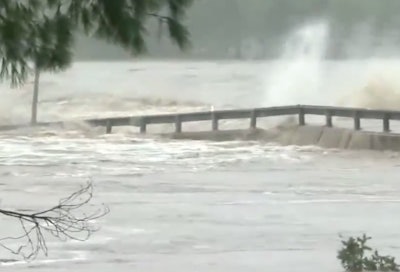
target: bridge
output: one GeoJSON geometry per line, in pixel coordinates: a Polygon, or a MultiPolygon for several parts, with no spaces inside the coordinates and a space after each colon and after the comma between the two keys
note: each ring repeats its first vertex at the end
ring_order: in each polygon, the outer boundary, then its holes
{"type": "MultiPolygon", "coordinates": [[[[306,125],[306,115],[317,115],[325,117],[325,124],[320,124],[329,127],[333,126],[332,117],[343,117],[352,118],[354,126],[353,130],[361,130],[361,119],[373,119],[382,121],[382,132],[390,132],[390,120],[400,120],[400,111],[377,110],[358,108],[339,107],[327,106],[295,105],[291,106],[267,107],[261,108],[220,110],[199,112],[149,115],[141,116],[118,117],[83,120],[88,124],[95,127],[104,127],[107,134],[112,133],[113,127],[124,126],[134,126],[139,127],[140,133],[146,133],[148,126],[154,124],[174,124],[176,133],[182,132],[182,124],[187,122],[210,121],[210,130],[215,131],[219,130],[219,121],[233,119],[240,120],[245,119],[249,119],[249,128],[253,129],[257,128],[257,120],[261,118],[266,118],[276,116],[287,116],[294,115],[298,116],[298,125],[302,126],[306,125]]],[[[41,122],[36,126],[63,126],[65,122],[41,122]]],[[[2,126],[0,130],[9,130],[29,126],[11,125],[9,126],[2,126]]]]}
{"type": "Polygon", "coordinates": [[[175,114],[162,114],[142,116],[122,117],[86,120],[87,123],[93,126],[101,126],[105,127],[106,133],[111,133],[113,127],[120,126],[136,126],[140,128],[140,133],[146,133],[148,125],[155,124],[175,124],[175,132],[178,133],[182,132],[182,124],[186,122],[210,121],[210,130],[215,131],[219,130],[219,121],[231,119],[249,119],[249,128],[253,129],[257,128],[257,119],[277,116],[281,116],[298,115],[298,124],[302,126],[306,125],[306,115],[314,115],[325,116],[325,126],[329,127],[333,126],[332,117],[345,117],[353,119],[354,126],[354,130],[361,130],[361,119],[369,119],[382,120],[382,128],[383,132],[390,132],[390,120],[400,120],[400,111],[374,110],[369,109],[340,107],[320,106],[296,105],[293,106],[268,107],[262,108],[223,110],[202,112],[181,113],[175,114]]]}

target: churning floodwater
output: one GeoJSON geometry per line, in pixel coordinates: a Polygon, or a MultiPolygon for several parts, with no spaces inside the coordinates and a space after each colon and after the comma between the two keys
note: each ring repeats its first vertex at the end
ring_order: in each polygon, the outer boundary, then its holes
{"type": "MultiPolygon", "coordinates": [[[[400,154],[388,152],[324,150],[317,147],[278,146],[273,143],[236,141],[222,142],[171,140],[154,135],[140,136],[136,128],[117,128],[112,135],[105,135],[103,129],[87,127],[78,121],[85,118],[250,107],[298,103],[387,108],[400,107],[398,71],[400,60],[378,60],[326,61],[323,53],[328,29],[322,22],[294,31],[281,59],[273,61],[201,61],[144,61],[75,63],[68,71],[57,74],[44,74],[41,81],[39,120],[71,120],[70,127],[62,129],[24,129],[0,133],[0,172],[1,206],[8,209],[42,209],[52,205],[90,179],[95,183],[95,204],[106,203],[112,212],[95,223],[102,228],[87,242],[63,242],[48,238],[49,255],[30,262],[10,262],[0,265],[0,269],[6,271],[216,271],[327,271],[341,271],[335,254],[341,243],[339,235],[358,235],[365,232],[374,237],[373,244],[386,253],[400,256],[398,231],[400,224],[395,215],[400,211],[400,190],[397,182],[400,154]],[[295,51],[292,39],[304,49],[295,51]]],[[[30,98],[32,83],[28,83],[17,90],[2,84],[2,93],[0,123],[24,123],[29,120],[30,98]]],[[[7,236],[17,230],[18,223],[0,217],[2,235],[7,236]]],[[[209,123],[185,124],[184,129],[209,129],[209,123]]],[[[232,128],[243,124],[232,122],[222,124],[232,128]]],[[[173,127],[161,126],[153,130],[168,131],[173,127]]],[[[14,257],[0,249],[3,259],[14,257]]],[[[9,241],[7,246],[18,246],[17,241],[9,241]]]]}

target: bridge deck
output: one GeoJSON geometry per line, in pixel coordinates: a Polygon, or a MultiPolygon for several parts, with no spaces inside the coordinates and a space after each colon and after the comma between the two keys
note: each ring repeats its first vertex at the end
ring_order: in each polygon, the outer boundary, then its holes
{"type": "MultiPolygon", "coordinates": [[[[257,128],[257,119],[266,117],[292,115],[297,115],[299,125],[306,125],[306,115],[314,115],[325,116],[326,123],[323,125],[332,127],[332,117],[343,117],[352,118],[354,123],[354,130],[361,130],[361,119],[371,119],[382,120],[382,128],[384,132],[390,132],[390,120],[400,120],[400,111],[376,110],[356,108],[321,106],[295,105],[293,106],[267,107],[261,108],[224,110],[201,112],[182,113],[172,114],[163,114],[140,116],[118,117],[95,119],[83,120],[91,126],[100,126],[105,127],[107,133],[111,133],[113,127],[120,126],[135,126],[140,127],[140,133],[146,133],[147,125],[156,124],[175,124],[175,132],[182,132],[182,123],[187,122],[206,121],[210,121],[212,130],[218,130],[218,126],[219,120],[234,119],[249,119],[249,128],[257,128]]],[[[64,122],[41,122],[36,126],[63,126],[64,122]]],[[[0,127],[0,130],[10,130],[18,128],[29,127],[28,125],[12,125],[0,127]]]]}

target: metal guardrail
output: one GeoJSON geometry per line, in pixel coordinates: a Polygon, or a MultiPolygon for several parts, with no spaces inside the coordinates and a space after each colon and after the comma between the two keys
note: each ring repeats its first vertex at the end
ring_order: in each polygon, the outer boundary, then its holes
{"type": "Polygon", "coordinates": [[[400,111],[374,110],[359,108],[333,107],[329,106],[317,106],[297,105],[293,106],[269,107],[263,108],[244,109],[186,113],[172,114],[167,114],[140,116],[110,118],[86,120],[87,123],[93,126],[102,126],[106,127],[106,132],[111,133],[114,126],[135,126],[140,127],[140,133],[146,133],[147,125],[156,124],[175,124],[175,132],[179,133],[182,132],[182,123],[187,122],[206,121],[211,120],[211,129],[214,131],[218,130],[219,120],[234,119],[249,119],[250,123],[250,128],[257,128],[257,119],[265,117],[291,115],[298,115],[298,121],[301,126],[306,125],[305,115],[316,115],[325,116],[326,120],[325,126],[333,127],[332,117],[346,117],[354,119],[354,130],[361,130],[361,119],[381,119],[383,123],[383,132],[390,132],[390,120],[400,120],[400,111]]]}
{"type": "MultiPolygon", "coordinates": [[[[298,124],[302,126],[306,125],[306,115],[314,115],[325,116],[326,121],[324,126],[333,127],[332,117],[343,117],[352,118],[354,123],[354,130],[361,130],[361,119],[368,119],[382,120],[383,132],[390,132],[390,120],[400,120],[400,111],[374,110],[359,108],[336,107],[330,106],[319,106],[297,105],[290,106],[271,107],[247,109],[221,110],[215,111],[169,114],[148,115],[144,116],[119,117],[84,120],[84,122],[92,126],[101,126],[106,128],[106,133],[111,133],[113,127],[122,126],[135,126],[140,128],[140,133],[146,133],[148,125],[155,124],[175,124],[175,132],[179,133],[182,132],[182,124],[186,122],[211,121],[211,129],[216,132],[219,128],[219,120],[236,119],[249,119],[249,128],[257,128],[257,119],[261,118],[277,116],[294,115],[298,115],[298,124]]],[[[67,122],[39,122],[36,126],[40,127],[57,126],[63,127],[67,122]]],[[[0,127],[0,131],[11,130],[31,127],[28,125],[7,125],[0,127]]]]}

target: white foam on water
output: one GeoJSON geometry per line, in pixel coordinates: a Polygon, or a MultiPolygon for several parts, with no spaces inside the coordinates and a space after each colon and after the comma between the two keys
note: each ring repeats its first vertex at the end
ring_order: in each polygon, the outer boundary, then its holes
{"type": "Polygon", "coordinates": [[[34,267],[52,264],[57,263],[67,263],[80,261],[84,261],[86,259],[84,258],[74,258],[72,259],[53,259],[37,260],[33,262],[28,263],[25,261],[18,261],[12,262],[0,263],[0,266],[8,267],[13,266],[25,266],[34,267]]]}
{"type": "MultiPolygon", "coordinates": [[[[171,170],[171,167],[184,167],[189,171],[197,171],[204,169],[216,168],[259,159],[277,162],[281,160],[294,162],[309,160],[312,156],[309,151],[319,149],[311,147],[277,147],[271,144],[265,145],[255,142],[244,142],[240,141],[222,142],[194,141],[174,141],[166,139],[137,138],[119,134],[111,137],[76,138],[61,137],[61,135],[49,137],[20,137],[0,139],[0,165],[6,167],[61,167],[67,171],[63,174],[68,174],[71,169],[79,170],[81,177],[85,173],[102,172],[114,175],[140,174],[171,170]]],[[[14,171],[13,176],[18,175],[18,171],[14,171]]],[[[62,176],[62,172],[58,172],[58,176],[62,176]]]]}
{"type": "MultiPolygon", "coordinates": [[[[373,58],[358,60],[327,60],[326,56],[329,45],[330,35],[330,28],[328,20],[318,19],[296,27],[288,36],[282,47],[282,54],[274,63],[268,62],[263,76],[264,94],[263,106],[272,106],[302,104],[314,104],[369,108],[374,109],[383,109],[400,110],[400,80],[398,76],[400,71],[398,60],[373,58]]],[[[351,44],[353,40],[346,41],[351,44]]],[[[361,47],[363,45],[353,42],[361,47]]]]}
{"type": "Polygon", "coordinates": [[[319,20],[318,21],[309,23],[299,27],[290,33],[283,47],[281,56],[273,67],[268,69],[266,74],[264,83],[265,87],[265,93],[264,104],[270,106],[298,104],[313,104],[319,101],[323,87],[322,79],[324,75],[324,63],[329,40],[329,25],[327,21],[319,20]]]}
{"type": "MultiPolygon", "coordinates": [[[[371,61],[368,66],[363,62],[328,63],[325,59],[326,48],[329,40],[329,24],[322,20],[300,26],[289,35],[280,60],[274,63],[236,62],[191,62],[77,63],[65,73],[43,75],[41,85],[40,120],[72,120],[108,116],[132,116],[144,114],[217,110],[232,107],[256,106],[258,101],[262,101],[263,106],[282,104],[304,103],[311,104],[329,96],[332,90],[337,91],[337,99],[325,100],[324,104],[349,105],[375,107],[389,106],[394,109],[400,100],[396,98],[400,85],[396,85],[397,62],[371,61]],[[380,73],[382,80],[369,84],[366,92],[356,93],[371,79],[380,73]],[[357,71],[357,78],[349,77],[348,69],[357,71]],[[328,78],[334,78],[334,82],[344,82],[341,86],[333,85],[328,78]],[[268,77],[261,68],[268,66],[268,77]],[[367,71],[361,71],[360,67],[365,67],[367,71]],[[326,65],[333,66],[326,71],[326,65]]],[[[111,174],[140,174],[168,170],[172,165],[193,170],[209,169],[262,159],[274,162],[283,161],[293,163],[310,160],[314,155],[327,152],[315,147],[285,147],[257,142],[216,143],[204,141],[174,141],[151,136],[139,136],[137,127],[114,127],[112,135],[105,135],[104,128],[93,128],[79,121],[72,121],[64,128],[21,129],[0,133],[0,164],[6,167],[61,167],[65,165],[79,170],[75,175],[84,176],[94,170],[107,172],[111,174]]],[[[1,103],[0,124],[26,122],[29,118],[29,105],[32,83],[27,84],[16,90],[12,90],[4,84],[0,86],[6,94],[1,103]]],[[[211,122],[184,124],[183,130],[210,130],[211,122]]],[[[236,121],[221,121],[221,127],[248,128],[248,120],[236,121]]],[[[150,132],[174,132],[173,125],[148,126],[150,132]]],[[[269,126],[269,118],[259,120],[258,124],[269,126]]],[[[14,176],[24,176],[22,172],[12,171],[14,176]]],[[[57,176],[69,175],[67,170],[57,176]]]]}
{"type": "Polygon", "coordinates": [[[375,59],[363,61],[359,66],[360,66],[353,83],[338,90],[339,95],[337,98],[336,103],[341,106],[356,107],[375,109],[400,110],[400,80],[398,76],[400,69],[397,61],[375,59]]]}
{"type": "Polygon", "coordinates": [[[330,203],[396,203],[400,202],[400,199],[313,199],[311,200],[291,200],[287,201],[287,203],[292,204],[308,204],[321,203],[325,203],[329,204],[330,203]]]}

